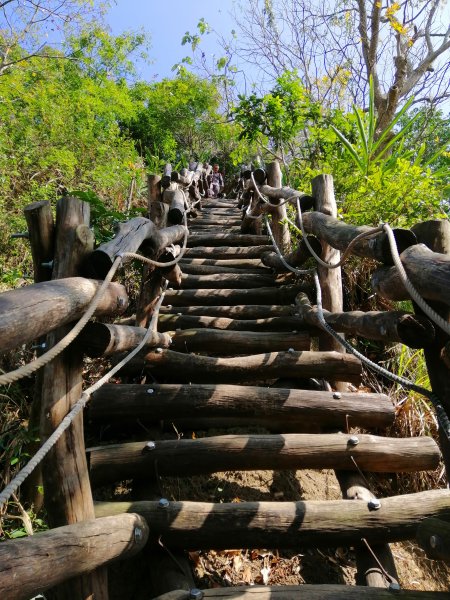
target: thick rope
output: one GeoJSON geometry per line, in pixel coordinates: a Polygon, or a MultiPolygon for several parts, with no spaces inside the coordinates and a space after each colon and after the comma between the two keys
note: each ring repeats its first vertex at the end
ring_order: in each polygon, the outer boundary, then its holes
{"type": "Polygon", "coordinates": [[[24,481],[40,463],[72,423],[78,414],[84,409],[92,394],[108,381],[128,362],[145,346],[149,338],[153,332],[159,315],[159,311],[165,295],[166,282],[165,287],[155,308],[151,321],[143,338],[139,345],[134,349],[107,373],[95,383],[83,392],[80,398],[74,405],[55,430],[36,453],[25,466],[11,481],[0,494],[0,512],[9,499],[16,491],[24,481]]]}

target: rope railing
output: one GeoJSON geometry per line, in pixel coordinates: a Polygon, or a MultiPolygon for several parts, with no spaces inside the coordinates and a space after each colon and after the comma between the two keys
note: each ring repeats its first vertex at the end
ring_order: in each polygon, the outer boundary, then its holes
{"type": "Polygon", "coordinates": [[[164,299],[167,281],[155,307],[153,315],[146,332],[140,343],[126,356],[100,379],[84,391],[81,396],[54,431],[25,466],[16,475],[0,494],[0,512],[11,497],[25,480],[41,462],[65,432],[70,426],[76,417],[84,408],[89,401],[92,394],[106,383],[135,356],[139,353],[146,344],[149,338],[155,329],[159,315],[160,308],[164,299]]]}
{"type": "Polygon", "coordinates": [[[174,266],[181,260],[187,247],[188,230],[186,228],[182,250],[178,256],[173,260],[166,263],[162,263],[135,253],[125,252],[117,255],[112,266],[88,307],[85,313],[75,325],[55,346],[32,362],[22,366],[15,370],[5,374],[0,375],[0,385],[6,385],[11,384],[29,376],[53,360],[72,343],[92,317],[101,300],[104,293],[107,287],[112,280],[123,259],[127,258],[140,260],[143,263],[158,267],[169,267],[174,266]]]}
{"type": "MultiPolygon", "coordinates": [[[[344,347],[364,364],[372,370],[396,383],[401,385],[407,389],[414,391],[427,398],[432,404],[435,410],[438,422],[448,440],[450,441],[450,421],[443,406],[438,398],[432,391],[417,385],[411,381],[405,378],[395,374],[375,363],[362,354],[340,335],[326,322],[323,311],[321,289],[318,274],[316,268],[313,268],[301,270],[288,264],[285,260],[279,248],[271,230],[267,216],[265,220],[269,235],[277,254],[286,268],[290,271],[298,275],[313,275],[316,291],[316,300],[319,325],[344,347]]],[[[394,236],[389,236],[393,258],[398,252],[394,236]]],[[[306,242],[306,235],[304,231],[300,207],[298,205],[299,215],[299,220],[304,238],[306,242]]],[[[359,239],[373,235],[376,231],[371,231],[358,235],[359,239]]],[[[312,248],[308,246],[310,251],[315,259],[319,258],[312,248]]],[[[320,261],[328,268],[335,268],[335,266],[320,261]]],[[[386,230],[384,225],[377,230],[386,230]]],[[[355,243],[356,237],[351,243],[355,243]]],[[[391,232],[391,228],[387,226],[391,232]]]]}

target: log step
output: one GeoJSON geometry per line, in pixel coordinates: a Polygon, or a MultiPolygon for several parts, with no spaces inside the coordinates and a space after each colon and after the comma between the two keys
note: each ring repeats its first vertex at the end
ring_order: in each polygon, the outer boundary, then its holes
{"type": "Polygon", "coordinates": [[[170,289],[166,292],[163,304],[175,306],[195,305],[200,306],[208,305],[239,304],[292,304],[295,300],[296,295],[302,291],[308,292],[311,288],[309,283],[304,284],[290,285],[275,287],[263,287],[249,290],[243,289],[218,289],[196,290],[176,290],[170,289]]]}
{"type": "Polygon", "coordinates": [[[246,273],[248,268],[259,267],[266,268],[259,258],[226,259],[194,258],[183,256],[179,262],[181,268],[183,269],[184,265],[188,264],[193,265],[207,265],[221,267],[233,267],[237,269],[244,269],[246,273]]]}
{"type": "MultiPolygon", "coordinates": [[[[180,266],[183,273],[187,274],[206,275],[217,275],[227,273],[236,274],[241,273],[243,275],[244,271],[235,267],[204,265],[184,263],[180,266]]],[[[259,267],[255,266],[255,267],[245,269],[245,274],[271,274],[270,270],[263,266],[259,267]]]]}
{"type": "Polygon", "coordinates": [[[439,464],[440,452],[436,442],[429,436],[410,438],[388,438],[364,434],[354,435],[338,433],[339,434],[226,435],[196,439],[165,440],[150,442],[135,442],[116,444],[88,449],[91,480],[97,486],[132,478],[142,479],[155,474],[173,476],[189,476],[228,471],[322,469],[354,470],[358,469],[371,472],[412,472],[435,469],[439,464]]]}
{"type": "Polygon", "coordinates": [[[207,233],[190,236],[187,243],[188,247],[209,246],[238,246],[236,247],[252,246],[271,245],[271,239],[266,235],[237,234],[223,233],[207,233]]]}
{"type": "MultiPolygon", "coordinates": [[[[300,320],[296,317],[274,317],[270,318],[249,320],[245,319],[231,319],[224,317],[185,315],[181,313],[177,314],[162,314],[159,319],[159,328],[161,332],[165,332],[178,329],[206,328],[210,328],[233,331],[262,332],[279,332],[288,331],[294,334],[303,329],[300,320]]],[[[308,327],[308,330],[315,332],[315,328],[308,327]]]]}
{"type": "Polygon", "coordinates": [[[181,289],[242,289],[268,287],[275,284],[272,274],[251,274],[247,272],[238,274],[234,273],[227,273],[200,275],[192,275],[182,274],[181,289]]]}
{"type": "Polygon", "coordinates": [[[163,350],[159,352],[150,352],[144,356],[138,356],[129,361],[121,370],[120,374],[133,374],[144,371],[151,373],[157,373],[158,379],[169,377],[179,383],[191,382],[204,383],[241,383],[275,379],[282,377],[292,377],[293,373],[298,377],[327,378],[348,381],[357,385],[361,382],[361,365],[359,360],[352,355],[339,353],[334,351],[324,352],[277,352],[229,358],[220,358],[175,352],[170,350],[163,350]]]}
{"type": "MultiPolygon", "coordinates": [[[[392,600],[393,596],[405,600],[447,600],[448,592],[433,592],[402,589],[396,593],[388,589],[359,586],[320,584],[315,585],[306,584],[297,586],[292,585],[280,586],[250,586],[219,588],[202,590],[202,598],[220,600],[354,600],[392,600]]],[[[189,591],[183,590],[174,590],[152,599],[155,600],[188,600],[192,598],[189,591]]]]}
{"type": "Polygon", "coordinates": [[[373,393],[363,394],[347,393],[335,394],[331,392],[249,386],[226,385],[128,384],[107,384],[94,393],[90,405],[90,417],[94,420],[133,420],[139,418],[151,420],[179,420],[188,418],[194,421],[202,418],[219,419],[232,417],[246,419],[254,425],[262,425],[268,428],[283,431],[284,426],[292,428],[317,426],[346,428],[351,426],[385,428],[393,424],[395,416],[394,406],[386,395],[373,393]]]}
{"type": "Polygon", "coordinates": [[[172,305],[162,306],[160,310],[161,316],[176,313],[180,316],[196,316],[217,317],[252,320],[280,317],[292,317],[298,311],[294,304],[284,305],[257,304],[257,305],[229,305],[191,306],[182,305],[174,306],[172,305]]]}
{"type": "Polygon", "coordinates": [[[171,349],[180,352],[206,352],[210,354],[225,356],[230,355],[248,354],[265,352],[286,351],[294,350],[299,351],[309,350],[311,341],[307,332],[293,333],[234,331],[207,329],[186,329],[181,331],[177,331],[172,337],[171,349]]]}
{"type": "Polygon", "coordinates": [[[195,258],[222,259],[233,258],[244,258],[251,259],[260,258],[266,251],[274,251],[273,246],[267,245],[259,245],[255,246],[232,247],[226,246],[200,246],[186,249],[184,257],[195,258]]]}
{"type": "MultiPolygon", "coordinates": [[[[293,333],[237,331],[228,331],[224,329],[201,329],[188,329],[167,333],[154,332],[148,339],[145,348],[169,348],[181,352],[207,352],[211,354],[230,355],[277,351],[298,350],[310,350],[310,337],[308,333],[293,333]]],[[[147,332],[145,328],[97,323],[89,323],[77,340],[80,346],[87,355],[92,357],[115,354],[135,348],[144,338],[147,332]]]]}
{"type": "Polygon", "coordinates": [[[366,502],[342,500],[328,501],[215,503],[187,502],[170,502],[166,509],[159,508],[157,501],[125,502],[98,502],[95,507],[96,516],[100,517],[129,512],[141,514],[150,525],[150,538],[156,541],[161,535],[166,546],[172,549],[226,549],[232,546],[236,548],[296,548],[300,546],[327,547],[353,545],[365,538],[369,544],[395,542],[414,538],[419,523],[430,516],[450,520],[450,492],[443,489],[380,499],[381,507],[377,510],[371,510],[366,502]]]}

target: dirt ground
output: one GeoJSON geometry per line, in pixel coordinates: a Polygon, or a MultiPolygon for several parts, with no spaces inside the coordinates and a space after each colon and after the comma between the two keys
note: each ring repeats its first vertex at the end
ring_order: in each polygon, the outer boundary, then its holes
{"type": "MultiPolygon", "coordinates": [[[[300,549],[296,552],[285,552],[274,549],[233,549],[230,539],[230,550],[218,552],[193,552],[189,554],[198,587],[203,588],[248,584],[284,585],[293,584],[322,584],[329,583],[355,585],[356,569],[354,551],[345,548],[315,549],[300,549]]],[[[173,500],[197,497],[199,501],[228,502],[274,500],[282,501],[309,500],[330,500],[341,499],[340,488],[333,471],[327,470],[320,471],[304,470],[283,472],[265,471],[218,473],[208,478],[194,476],[187,481],[176,478],[163,478],[162,485],[165,496],[173,500]]],[[[391,544],[399,576],[399,582],[403,588],[428,591],[448,591],[450,587],[450,570],[444,563],[427,559],[423,551],[411,542],[391,544]]]]}

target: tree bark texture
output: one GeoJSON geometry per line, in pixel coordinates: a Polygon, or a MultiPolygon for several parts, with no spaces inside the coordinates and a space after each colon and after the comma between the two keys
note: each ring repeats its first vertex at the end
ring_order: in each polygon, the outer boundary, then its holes
{"type": "MultiPolygon", "coordinates": [[[[369,232],[375,228],[367,226],[355,226],[347,224],[331,215],[318,212],[312,212],[303,214],[303,222],[306,232],[314,235],[320,240],[341,251],[345,251],[352,240],[362,233],[369,232]]],[[[363,238],[352,247],[351,253],[357,256],[373,259],[388,265],[393,264],[389,241],[386,233],[380,232],[372,236],[363,238]]],[[[398,229],[393,231],[399,253],[416,243],[416,237],[410,230],[398,229]]]]}
{"type": "Polygon", "coordinates": [[[54,224],[50,201],[42,201],[33,203],[25,207],[24,214],[27,223],[31,250],[33,260],[34,278],[35,283],[51,280],[51,269],[47,266],[42,266],[53,260],[54,248],[54,224]]]}
{"type": "Polygon", "coordinates": [[[159,509],[157,502],[108,502],[96,504],[96,516],[102,516],[130,512],[141,514],[151,526],[150,538],[157,538],[162,535],[166,545],[171,548],[196,549],[227,549],[232,545],[237,548],[257,547],[297,548],[301,546],[324,547],[347,545],[353,545],[363,537],[370,543],[380,543],[414,539],[418,525],[423,519],[434,516],[448,521],[450,517],[449,490],[435,490],[381,499],[381,509],[376,511],[370,510],[365,502],[351,502],[347,500],[323,501],[219,503],[181,502],[170,502],[166,510],[159,509]]]}
{"type": "Polygon", "coordinates": [[[230,435],[194,439],[167,440],[151,442],[151,447],[145,442],[135,442],[98,447],[88,450],[92,484],[96,486],[116,482],[121,480],[148,477],[153,475],[187,476],[229,471],[256,470],[339,469],[344,470],[356,470],[355,461],[361,470],[373,472],[412,472],[435,469],[439,465],[440,454],[438,446],[432,438],[426,436],[413,438],[388,438],[361,434],[357,435],[358,445],[353,445],[354,435],[334,434],[230,435]]]}
{"type": "MultiPolygon", "coordinates": [[[[311,600],[392,600],[393,592],[385,589],[364,587],[363,586],[333,585],[328,584],[312,585],[305,584],[298,586],[291,585],[283,586],[249,586],[209,589],[203,591],[203,598],[219,600],[302,600],[306,599],[311,600]]],[[[446,600],[448,592],[428,592],[402,589],[397,595],[404,600],[446,600]]],[[[152,599],[156,600],[191,600],[190,592],[182,590],[175,590],[152,599]]]]}
{"type": "MultiPolygon", "coordinates": [[[[36,339],[56,328],[82,317],[99,288],[101,282],[86,279],[79,277],[69,277],[62,279],[44,282],[5,292],[0,295],[0,353],[36,339]]],[[[109,316],[118,315],[125,311],[128,305],[128,297],[123,285],[116,283],[109,283],[95,312],[95,316],[109,316]]]]}
{"type": "Polygon", "coordinates": [[[393,424],[395,414],[393,404],[385,394],[366,394],[344,393],[339,397],[332,392],[230,385],[200,385],[158,384],[144,385],[134,384],[110,385],[106,384],[93,395],[90,406],[90,417],[95,420],[108,419],[119,422],[140,418],[148,420],[173,420],[189,418],[195,420],[202,417],[214,419],[229,417],[247,418],[253,423],[257,421],[281,430],[289,424],[293,427],[322,425],[324,427],[340,427],[345,429],[350,426],[385,428],[393,424]]]}
{"type": "Polygon", "coordinates": [[[22,539],[6,541],[0,545],[0,596],[6,600],[26,600],[35,595],[64,582],[70,585],[72,578],[88,574],[95,569],[113,561],[130,557],[143,549],[148,538],[149,529],[145,520],[137,514],[123,514],[90,520],[50,530],[22,539]]]}
{"type": "MultiPolygon", "coordinates": [[[[85,452],[83,425],[83,416],[81,412],[49,452],[42,463],[42,468],[44,483],[44,499],[50,525],[57,527],[95,518],[85,452]]],[[[40,440],[46,440],[61,422],[76,401],[81,397],[83,365],[81,353],[75,348],[70,347],[43,368],[42,384],[41,431],[40,440]]],[[[55,257],[53,279],[76,276],[87,254],[92,251],[93,237],[79,235],[80,227],[88,228],[90,209],[90,205],[74,198],[67,197],[60,200],[57,205],[55,257]]],[[[55,592],[59,600],[93,600],[108,599],[106,569],[101,568],[95,572],[77,578],[69,583],[59,585],[55,592]]],[[[67,332],[67,327],[56,330],[47,337],[48,348],[53,347],[67,332]]]]}
{"type": "Polygon", "coordinates": [[[216,358],[205,356],[188,355],[164,349],[161,353],[151,352],[143,356],[136,357],[127,363],[121,371],[125,374],[140,372],[144,369],[160,378],[176,375],[178,382],[219,383],[232,383],[251,382],[274,379],[280,377],[313,377],[317,378],[334,377],[343,377],[355,384],[359,384],[361,380],[361,366],[359,360],[352,356],[333,352],[274,352],[249,356],[232,358],[216,358]]]}
{"type": "MultiPolygon", "coordinates": [[[[444,254],[430,251],[424,244],[417,244],[406,249],[401,255],[401,260],[409,279],[420,295],[427,299],[437,301],[450,307],[450,254],[444,254]]],[[[372,277],[372,285],[375,291],[384,298],[395,300],[401,300],[410,299],[409,294],[401,281],[395,266],[393,267],[383,267],[375,271],[372,277]]]]}
{"type": "Polygon", "coordinates": [[[243,289],[184,290],[174,291],[167,290],[164,301],[164,305],[180,306],[191,305],[214,306],[225,304],[288,304],[293,303],[297,294],[301,291],[310,291],[310,284],[297,284],[297,285],[274,287],[264,287],[247,290],[243,289]]]}
{"type": "MultiPolygon", "coordinates": [[[[400,342],[414,348],[421,348],[432,343],[435,337],[435,329],[432,322],[427,318],[401,311],[372,311],[368,312],[354,311],[339,313],[332,313],[323,310],[325,321],[337,331],[370,339],[381,340],[387,342],[400,342]]],[[[315,327],[320,327],[317,308],[310,305],[307,295],[302,292],[297,298],[300,321],[315,327]]]]}

